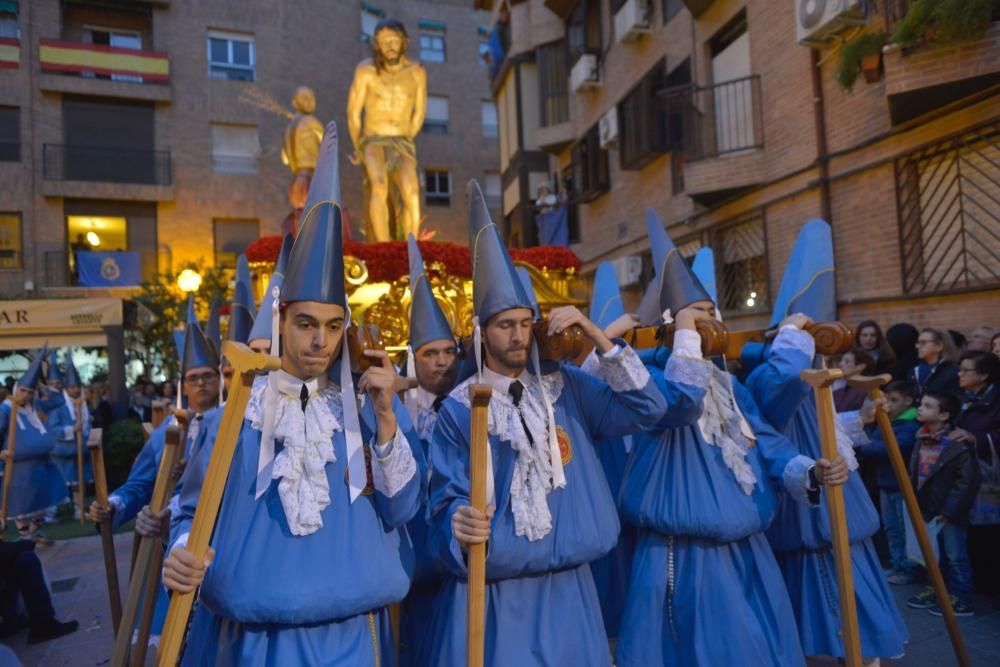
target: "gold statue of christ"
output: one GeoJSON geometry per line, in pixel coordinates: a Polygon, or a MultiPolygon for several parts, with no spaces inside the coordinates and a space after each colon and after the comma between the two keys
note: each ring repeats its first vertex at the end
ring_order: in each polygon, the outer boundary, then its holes
{"type": "Polygon", "coordinates": [[[364,165],[370,192],[367,211],[376,242],[391,240],[389,226],[389,202],[390,182],[398,188],[402,201],[402,239],[410,232],[419,239],[420,213],[420,188],[414,139],[422,127],[426,111],[426,72],[420,64],[412,62],[406,56],[408,38],[404,26],[396,19],[384,19],[375,27],[373,57],[360,63],[356,68],[348,99],[348,124],[354,150],[351,162],[364,165]]]}

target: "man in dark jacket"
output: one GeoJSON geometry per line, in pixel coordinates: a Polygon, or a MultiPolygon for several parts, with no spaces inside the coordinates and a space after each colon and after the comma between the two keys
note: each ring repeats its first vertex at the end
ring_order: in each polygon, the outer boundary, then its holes
{"type": "MultiPolygon", "coordinates": [[[[953,418],[958,415],[959,407],[957,400],[949,394],[925,393],[918,408],[918,421],[923,425],[917,435],[917,443],[910,461],[910,473],[923,519],[938,530],[938,544],[945,567],[946,578],[953,608],[957,616],[972,616],[973,610],[969,598],[971,591],[971,570],[967,553],[966,532],[970,510],[980,485],[980,471],[973,447],[965,443],[951,441],[946,436],[953,418]]],[[[911,608],[924,608],[934,615],[942,615],[940,608],[934,602],[934,592],[929,588],[909,599],[907,603],[911,608]]]]}

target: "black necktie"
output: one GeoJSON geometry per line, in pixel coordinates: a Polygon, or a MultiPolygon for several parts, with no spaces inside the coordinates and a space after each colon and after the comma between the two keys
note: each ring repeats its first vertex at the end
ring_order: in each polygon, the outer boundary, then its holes
{"type": "Polygon", "coordinates": [[[447,397],[447,395],[440,395],[435,398],[432,404],[432,408],[435,413],[439,412],[442,406],[443,402],[447,397]]]}
{"type": "Polygon", "coordinates": [[[517,379],[511,383],[508,390],[514,404],[518,411],[519,417],[530,444],[534,446],[534,440],[523,414],[519,407],[525,388],[524,384],[517,379]]]}
{"type": "Polygon", "coordinates": [[[303,412],[305,411],[309,398],[309,391],[307,385],[303,383],[300,393],[300,401],[303,412]]]}

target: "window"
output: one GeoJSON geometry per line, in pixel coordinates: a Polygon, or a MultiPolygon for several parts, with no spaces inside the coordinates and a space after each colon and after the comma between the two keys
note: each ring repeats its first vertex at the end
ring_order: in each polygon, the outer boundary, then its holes
{"type": "Polygon", "coordinates": [[[20,107],[0,106],[0,162],[20,162],[20,107]]]}
{"type": "Polygon", "coordinates": [[[541,109],[540,125],[544,127],[560,124],[569,120],[568,89],[568,74],[566,64],[566,48],[563,40],[540,46],[536,51],[541,109]]]}
{"type": "Polygon", "coordinates": [[[248,245],[259,238],[259,222],[255,219],[213,219],[214,235],[215,261],[217,266],[231,268],[236,266],[238,256],[244,252],[248,245]]]}
{"type": "Polygon", "coordinates": [[[663,0],[662,4],[663,20],[664,24],[668,23],[680,10],[684,5],[683,0],[663,0]]]}
{"type": "Polygon", "coordinates": [[[748,313],[765,311],[769,305],[768,273],[764,221],[762,214],[756,214],[751,217],[726,226],[713,233],[713,244],[716,257],[720,259],[716,267],[720,304],[724,313],[748,313]]]}
{"type": "Polygon", "coordinates": [[[481,101],[481,119],[483,136],[487,138],[498,138],[498,116],[496,103],[492,101],[481,101]]]}
{"type": "Polygon", "coordinates": [[[432,134],[447,134],[449,125],[449,101],[447,97],[437,96],[428,96],[426,106],[426,112],[424,124],[422,129],[425,133],[432,134]]]}
{"type": "Polygon", "coordinates": [[[22,251],[21,220],[20,213],[0,213],[0,269],[19,269],[23,267],[22,251]]]}
{"type": "Polygon", "coordinates": [[[567,64],[571,68],[576,62],[580,55],[591,53],[600,53],[602,46],[602,26],[600,8],[600,0],[581,0],[571,14],[567,22],[566,34],[567,64]]]}
{"type": "Polygon", "coordinates": [[[664,62],[662,60],[654,66],[624,98],[617,108],[618,116],[620,153],[620,163],[623,169],[640,169],[667,150],[666,133],[666,119],[658,92],[663,82],[664,62]]]}
{"type": "Polygon", "coordinates": [[[446,61],[446,23],[431,21],[420,21],[418,24],[419,32],[420,61],[425,62],[433,62],[442,63],[446,61]]]}
{"type": "Polygon", "coordinates": [[[211,123],[213,171],[217,173],[240,174],[257,174],[257,159],[261,151],[259,141],[257,128],[253,126],[247,126],[211,123]]]}
{"type": "Polygon", "coordinates": [[[492,209],[500,209],[502,204],[502,187],[500,174],[497,172],[486,172],[484,179],[484,193],[487,206],[492,209]]]}
{"type": "Polygon", "coordinates": [[[209,32],[208,46],[209,75],[214,78],[247,81],[255,81],[255,52],[253,36],[232,33],[216,32],[209,32]]]}
{"type": "Polygon", "coordinates": [[[917,295],[980,288],[1000,285],[1000,208],[997,204],[1000,182],[997,167],[1000,162],[1000,122],[995,120],[941,142],[897,158],[895,164],[896,196],[904,293],[917,295]]]}
{"type": "Polygon", "coordinates": [[[19,39],[20,35],[18,19],[18,1],[4,0],[0,2],[0,38],[13,39],[19,39]]]}
{"type": "Polygon", "coordinates": [[[425,205],[429,206],[450,207],[451,203],[451,182],[450,173],[446,170],[425,169],[425,205]]]}
{"type": "Polygon", "coordinates": [[[385,18],[385,12],[376,6],[366,2],[362,2],[360,15],[361,19],[361,41],[365,43],[371,43],[374,38],[375,28],[378,22],[385,18]]]}
{"type": "Polygon", "coordinates": [[[579,202],[590,202],[609,190],[610,184],[608,157],[608,152],[600,147],[598,126],[594,125],[574,146],[571,151],[573,172],[574,199],[579,202]]]}

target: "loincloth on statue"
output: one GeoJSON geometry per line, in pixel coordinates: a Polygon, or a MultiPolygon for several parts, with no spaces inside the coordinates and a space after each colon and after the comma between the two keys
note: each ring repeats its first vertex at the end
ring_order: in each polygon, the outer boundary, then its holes
{"type": "Polygon", "coordinates": [[[416,162],[416,151],[415,142],[410,138],[399,136],[361,136],[359,149],[362,153],[368,145],[380,146],[384,151],[386,166],[388,174],[394,172],[401,157],[408,157],[416,162]]]}

